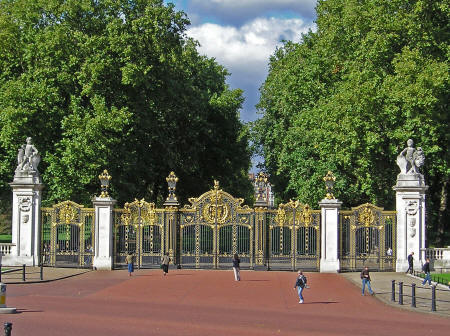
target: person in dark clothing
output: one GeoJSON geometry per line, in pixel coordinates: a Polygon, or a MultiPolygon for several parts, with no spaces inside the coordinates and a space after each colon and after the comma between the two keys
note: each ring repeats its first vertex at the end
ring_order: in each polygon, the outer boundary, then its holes
{"type": "Polygon", "coordinates": [[[169,264],[171,260],[169,257],[169,254],[170,253],[166,252],[161,259],[161,267],[163,271],[163,275],[166,276],[168,274],[169,264]]]}
{"type": "Polygon", "coordinates": [[[425,285],[428,280],[430,286],[431,284],[430,266],[430,259],[428,258],[427,257],[426,262],[423,266],[423,272],[425,273],[425,277],[422,283],[422,285],[425,285]]]}
{"type": "Polygon", "coordinates": [[[371,282],[369,271],[367,265],[362,271],[360,276],[362,280],[362,295],[364,296],[365,288],[366,284],[371,295],[374,295],[374,293],[371,287],[370,280],[371,282]]]}
{"type": "Polygon", "coordinates": [[[406,272],[407,273],[408,273],[412,274],[413,272],[414,252],[411,252],[408,256],[407,258],[409,267],[408,268],[406,272]]]}
{"type": "Polygon", "coordinates": [[[235,281],[240,281],[240,260],[237,254],[234,254],[233,259],[233,272],[234,270],[235,281]]]}
{"type": "Polygon", "coordinates": [[[303,289],[306,287],[307,281],[306,277],[303,275],[302,271],[299,270],[295,285],[294,286],[294,290],[297,289],[298,294],[299,298],[299,302],[300,304],[304,302],[303,294],[303,289]]]}

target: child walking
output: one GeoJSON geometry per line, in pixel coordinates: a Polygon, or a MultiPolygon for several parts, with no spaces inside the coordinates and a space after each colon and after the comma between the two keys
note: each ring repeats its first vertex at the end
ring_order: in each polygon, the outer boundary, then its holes
{"type": "Polygon", "coordinates": [[[129,275],[130,277],[134,271],[133,259],[133,255],[130,251],[126,257],[126,261],[128,265],[128,269],[129,275]]]}

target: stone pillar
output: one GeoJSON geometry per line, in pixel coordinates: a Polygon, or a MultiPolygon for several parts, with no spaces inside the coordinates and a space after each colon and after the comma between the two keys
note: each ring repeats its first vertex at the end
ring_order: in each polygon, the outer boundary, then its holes
{"type": "Polygon", "coordinates": [[[407,256],[414,251],[414,269],[420,271],[423,263],[425,262],[421,249],[425,248],[426,229],[425,220],[426,209],[425,202],[425,193],[428,188],[425,184],[424,179],[422,174],[399,174],[397,178],[397,183],[393,188],[396,192],[397,229],[396,254],[396,272],[405,272],[408,267],[407,256]]]}
{"type": "Polygon", "coordinates": [[[396,162],[400,169],[400,173],[397,177],[397,183],[393,188],[396,192],[397,230],[396,263],[396,272],[404,272],[408,267],[407,256],[414,251],[414,270],[421,270],[424,257],[421,252],[421,249],[425,248],[425,212],[425,193],[428,188],[425,183],[423,175],[418,170],[424,165],[425,159],[424,153],[421,147],[413,148],[414,143],[412,139],[407,139],[407,146],[397,157],[396,162]]]}
{"type": "Polygon", "coordinates": [[[8,265],[20,265],[25,264],[28,266],[39,266],[40,250],[41,217],[40,213],[43,185],[40,180],[39,176],[28,176],[16,174],[12,183],[10,183],[13,193],[12,220],[12,243],[11,254],[3,258],[3,264],[8,265]]]}
{"type": "Polygon", "coordinates": [[[93,268],[99,270],[113,270],[113,238],[114,234],[113,227],[114,216],[113,211],[116,200],[109,197],[95,197],[93,203],[95,210],[95,234],[94,251],[93,268]]]}
{"type": "Polygon", "coordinates": [[[320,271],[322,273],[334,273],[339,271],[340,267],[340,263],[338,255],[338,244],[339,238],[338,234],[339,218],[339,211],[342,204],[339,200],[324,198],[319,204],[321,211],[321,248],[320,271]]]}
{"type": "Polygon", "coordinates": [[[2,263],[5,265],[20,265],[35,266],[39,265],[40,251],[41,218],[40,211],[43,185],[37,167],[40,161],[40,156],[37,150],[32,143],[32,139],[28,137],[25,144],[19,149],[17,158],[18,162],[13,181],[10,185],[13,192],[12,219],[12,243],[11,254],[3,257],[2,263]]]}

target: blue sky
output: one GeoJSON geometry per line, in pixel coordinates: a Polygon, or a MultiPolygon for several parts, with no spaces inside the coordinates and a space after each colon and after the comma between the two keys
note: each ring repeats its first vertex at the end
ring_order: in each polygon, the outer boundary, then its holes
{"type": "Polygon", "coordinates": [[[299,41],[302,33],[306,32],[310,29],[314,30],[315,10],[316,0],[165,0],[165,3],[173,3],[177,9],[185,12],[191,21],[191,26],[188,27],[187,34],[200,42],[199,52],[209,57],[213,57],[231,73],[227,81],[231,88],[240,88],[244,90],[245,101],[241,114],[241,121],[252,121],[258,118],[255,106],[259,100],[259,89],[267,75],[269,58],[280,44],[282,40],[299,41]]]}

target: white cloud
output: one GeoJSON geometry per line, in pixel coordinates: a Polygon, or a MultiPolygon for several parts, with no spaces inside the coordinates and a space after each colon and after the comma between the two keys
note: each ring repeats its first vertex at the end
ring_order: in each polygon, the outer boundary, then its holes
{"type": "MultiPolygon", "coordinates": [[[[311,25],[307,25],[300,19],[258,18],[239,28],[231,26],[221,26],[216,24],[208,23],[188,29],[187,34],[200,42],[201,46],[199,52],[208,56],[216,58],[218,62],[226,67],[234,76],[238,76],[244,81],[262,80],[266,74],[269,58],[274,52],[277,46],[280,46],[282,40],[291,40],[297,42],[301,39],[301,33],[307,32],[311,25]]],[[[224,0],[214,0],[217,1],[226,1],[224,0]]]]}
{"type": "Polygon", "coordinates": [[[270,56],[275,52],[276,47],[282,45],[282,40],[300,41],[302,33],[314,28],[312,23],[306,24],[300,19],[257,18],[238,28],[231,26],[222,26],[215,24],[207,23],[188,29],[187,34],[200,42],[199,52],[210,57],[214,57],[218,63],[226,67],[232,74],[228,80],[232,88],[243,88],[246,99],[241,116],[244,121],[255,120],[257,116],[253,107],[259,99],[258,89],[266,78],[270,56]]]}

